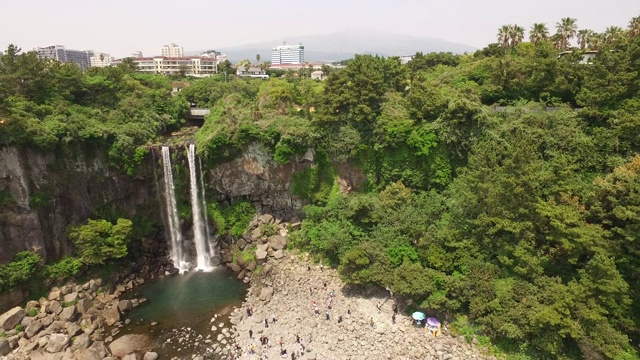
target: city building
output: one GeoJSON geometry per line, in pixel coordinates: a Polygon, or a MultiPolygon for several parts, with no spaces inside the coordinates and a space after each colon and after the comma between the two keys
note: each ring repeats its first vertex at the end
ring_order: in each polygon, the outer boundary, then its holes
{"type": "Polygon", "coordinates": [[[90,67],[106,67],[110,66],[114,59],[114,58],[109,55],[111,54],[95,52],[90,58],[90,67]]]}
{"type": "Polygon", "coordinates": [[[90,67],[90,57],[94,55],[92,50],[70,50],[61,45],[52,45],[45,47],[36,47],[32,49],[37,52],[40,58],[49,58],[64,63],[75,63],[84,71],[90,67]]]}
{"type": "Polygon", "coordinates": [[[175,58],[180,58],[184,57],[184,52],[183,47],[173,43],[169,44],[171,45],[166,45],[161,48],[161,55],[162,57],[175,58]]]}
{"type": "MultiPolygon", "coordinates": [[[[219,59],[208,57],[179,57],[181,58],[157,56],[158,57],[149,57],[131,58],[136,65],[139,72],[169,75],[173,75],[183,73],[187,76],[200,77],[207,77],[217,73],[218,63],[219,59]]],[[[111,62],[114,65],[122,63],[122,59],[111,62]]]]}
{"type": "Polygon", "coordinates": [[[134,51],[136,52],[132,53],[131,57],[136,58],[142,58],[144,57],[142,52],[140,51],[134,51]]]}
{"type": "Polygon", "coordinates": [[[300,64],[304,63],[304,47],[302,44],[296,45],[286,45],[286,44],[272,48],[272,64],[300,64]]]}
{"type": "Polygon", "coordinates": [[[242,77],[250,77],[255,78],[268,79],[269,75],[265,73],[267,72],[266,71],[259,67],[255,66],[251,66],[247,67],[243,66],[238,66],[236,70],[236,75],[242,77]]]}
{"type": "Polygon", "coordinates": [[[414,59],[414,55],[404,55],[399,57],[401,62],[401,64],[406,64],[414,59]]]}

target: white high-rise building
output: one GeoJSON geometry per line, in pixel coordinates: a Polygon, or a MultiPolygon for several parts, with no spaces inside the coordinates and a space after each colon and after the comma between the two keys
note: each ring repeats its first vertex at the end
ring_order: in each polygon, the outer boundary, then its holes
{"type": "Polygon", "coordinates": [[[300,64],[304,63],[304,47],[302,44],[296,45],[286,45],[286,44],[272,48],[272,64],[300,64]]]}
{"type": "Polygon", "coordinates": [[[171,45],[165,45],[161,50],[161,56],[165,57],[174,58],[180,58],[184,57],[184,54],[183,47],[173,43],[169,44],[171,45]]]}
{"type": "Polygon", "coordinates": [[[93,54],[93,50],[70,50],[61,45],[52,45],[45,47],[34,47],[33,50],[37,52],[40,58],[48,58],[65,63],[76,63],[84,72],[90,65],[90,58],[93,54]]]}
{"type": "Polygon", "coordinates": [[[114,58],[109,55],[111,54],[95,52],[90,58],[90,67],[106,67],[110,66],[114,58]]]}

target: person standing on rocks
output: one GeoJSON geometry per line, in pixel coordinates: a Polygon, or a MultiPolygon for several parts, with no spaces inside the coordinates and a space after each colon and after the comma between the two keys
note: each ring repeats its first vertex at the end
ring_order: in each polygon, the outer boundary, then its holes
{"type": "Polygon", "coordinates": [[[322,263],[319,265],[319,267],[321,272],[323,272],[324,267],[322,263]]]}
{"type": "Polygon", "coordinates": [[[277,320],[275,313],[273,313],[272,318],[272,323],[273,323],[275,324],[277,320]]]}
{"type": "Polygon", "coordinates": [[[249,338],[252,338],[253,332],[251,328],[249,331],[249,338]]]}
{"type": "Polygon", "coordinates": [[[376,306],[378,311],[379,314],[381,311],[381,304],[379,301],[376,306]]]}
{"type": "Polygon", "coordinates": [[[396,313],[392,314],[392,324],[396,324],[396,314],[394,314],[396,313]]]}
{"type": "Polygon", "coordinates": [[[264,322],[265,328],[268,328],[269,327],[268,322],[268,321],[265,317],[264,322]]]}
{"type": "Polygon", "coordinates": [[[326,315],[326,320],[330,320],[329,309],[327,309],[325,313],[326,315]]]}

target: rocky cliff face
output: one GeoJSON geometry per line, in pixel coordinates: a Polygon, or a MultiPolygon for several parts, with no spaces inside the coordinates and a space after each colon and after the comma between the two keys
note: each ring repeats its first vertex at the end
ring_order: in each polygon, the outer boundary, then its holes
{"type": "MultiPolygon", "coordinates": [[[[85,146],[63,154],[50,152],[45,153],[25,148],[13,147],[0,147],[0,195],[4,194],[5,202],[0,197],[0,263],[9,262],[18,251],[29,250],[37,252],[48,262],[72,253],[72,247],[66,236],[66,230],[69,225],[84,223],[91,214],[97,212],[116,212],[122,216],[133,217],[138,211],[159,221],[165,216],[165,203],[163,198],[161,158],[158,151],[152,150],[133,177],[109,165],[101,151],[85,146]]],[[[284,217],[291,217],[299,214],[304,202],[291,193],[291,181],[294,173],[312,165],[314,160],[314,151],[310,149],[305,155],[296,157],[291,163],[283,165],[276,163],[268,150],[256,142],[247,147],[244,153],[236,159],[205,170],[206,193],[212,192],[220,202],[240,198],[249,200],[259,207],[262,213],[280,214],[284,217]]],[[[338,166],[339,183],[344,190],[357,189],[365,179],[363,174],[350,166],[338,166]]]]}
{"type": "MultiPolygon", "coordinates": [[[[231,161],[218,165],[207,171],[208,188],[214,191],[219,200],[223,201],[235,198],[244,198],[260,205],[262,213],[284,213],[286,218],[299,214],[305,202],[291,193],[292,174],[313,165],[315,153],[311,148],[302,156],[295,156],[290,163],[282,165],[273,160],[273,156],[265,147],[258,143],[253,143],[246,148],[242,155],[231,161]]],[[[359,188],[366,179],[365,175],[361,171],[347,165],[337,165],[338,181],[343,191],[348,191],[359,188]]]]}
{"type": "Polygon", "coordinates": [[[117,211],[132,217],[141,206],[154,206],[158,209],[153,174],[150,170],[152,166],[142,166],[141,175],[133,177],[125,174],[109,165],[100,153],[90,149],[76,149],[71,153],[62,155],[50,152],[46,153],[18,147],[2,147],[0,151],[0,192],[4,194],[4,200],[0,207],[0,263],[9,262],[18,251],[29,250],[37,252],[46,260],[54,260],[62,256],[71,254],[71,246],[66,236],[66,230],[69,225],[85,222],[91,213],[97,211],[117,211]]]}

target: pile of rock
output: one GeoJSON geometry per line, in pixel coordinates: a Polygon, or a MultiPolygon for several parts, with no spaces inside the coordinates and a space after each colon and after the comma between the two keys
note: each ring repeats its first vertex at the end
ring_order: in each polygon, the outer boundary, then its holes
{"type": "MultiPolygon", "coordinates": [[[[52,288],[47,298],[42,297],[37,301],[29,301],[25,308],[15,307],[0,316],[0,341],[0,356],[7,356],[7,359],[22,359],[44,357],[59,353],[63,359],[77,359],[100,360],[111,357],[111,353],[106,345],[119,331],[122,324],[120,317],[146,300],[142,299],[118,300],[120,294],[136,285],[145,282],[140,278],[135,278],[126,283],[117,285],[115,290],[109,293],[104,290],[102,279],[93,279],[81,285],[68,285],[52,288]]],[[[136,354],[133,358],[138,359],[136,354]]]]}
{"type": "Polygon", "coordinates": [[[287,221],[269,214],[262,214],[254,219],[250,225],[248,230],[238,239],[231,238],[221,244],[221,260],[225,265],[238,274],[238,279],[242,280],[246,283],[250,282],[251,275],[259,268],[262,273],[270,271],[267,265],[269,258],[273,258],[277,260],[281,259],[285,256],[285,252],[288,242],[288,234],[291,229],[300,228],[300,222],[297,218],[292,221],[287,221]],[[243,251],[255,251],[255,255],[246,259],[238,254],[243,251]],[[263,234],[264,230],[268,227],[270,231],[275,230],[276,234],[263,234]]]}
{"type": "Polygon", "coordinates": [[[394,299],[389,297],[388,293],[366,296],[347,289],[334,269],[313,266],[306,260],[294,255],[272,263],[270,274],[252,282],[246,302],[232,313],[230,320],[232,324],[231,337],[221,337],[228,342],[222,347],[222,353],[230,352],[239,355],[244,359],[275,358],[279,356],[281,348],[301,355],[298,359],[429,359],[434,360],[495,359],[474,343],[467,343],[463,337],[454,337],[445,330],[444,335],[436,337],[424,333],[424,329],[415,327],[412,319],[405,314],[397,313],[396,322],[392,321],[394,299]],[[272,347],[262,346],[259,340],[262,335],[268,337],[272,347]],[[319,314],[314,311],[314,301],[319,308],[319,314]],[[247,355],[247,349],[253,348],[255,353],[247,355]],[[248,315],[248,308],[254,309],[252,315],[248,315]],[[326,303],[331,298],[331,307],[326,303]],[[272,321],[275,314],[277,321],[272,321]]]}

